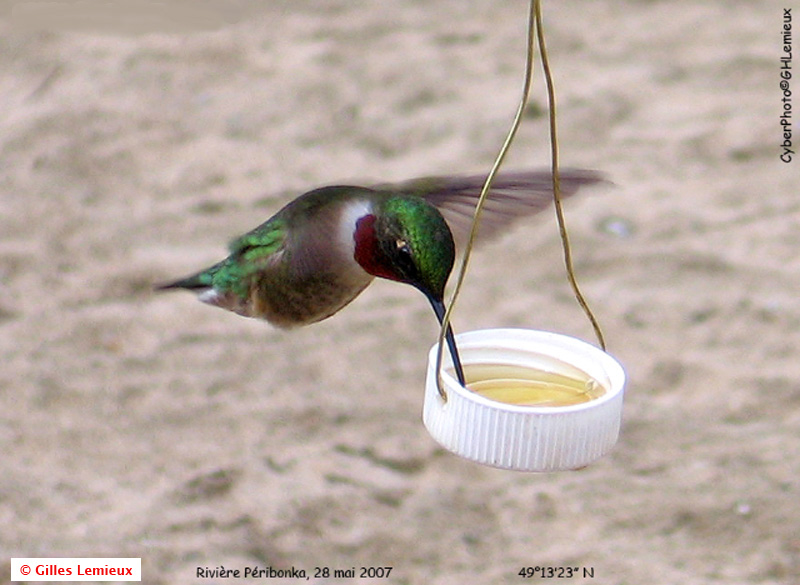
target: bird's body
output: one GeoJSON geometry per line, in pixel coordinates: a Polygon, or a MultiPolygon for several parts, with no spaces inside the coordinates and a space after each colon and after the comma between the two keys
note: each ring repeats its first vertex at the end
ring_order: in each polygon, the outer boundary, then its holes
{"type": "MultiPolygon", "coordinates": [[[[333,315],[356,297],[376,276],[393,277],[392,270],[373,254],[375,218],[385,217],[384,210],[391,206],[402,207],[411,215],[438,215],[434,208],[419,197],[357,187],[334,187],[321,188],[304,194],[287,205],[268,221],[232,242],[230,256],[221,262],[189,278],[167,285],[171,288],[198,289],[201,301],[250,317],[264,319],[279,327],[288,328],[311,324],[333,315]]],[[[436,239],[452,238],[442,219],[436,239]]],[[[400,230],[394,234],[400,242],[409,236],[400,230]]],[[[453,263],[446,261],[442,271],[449,273],[453,263]]]]}
{"type": "MultiPolygon", "coordinates": [[[[306,325],[328,318],[352,301],[377,276],[413,285],[427,296],[441,322],[444,311],[443,292],[455,259],[455,244],[466,239],[477,199],[485,177],[435,177],[373,187],[331,186],[310,191],[293,200],[267,221],[231,243],[229,257],[205,270],[162,287],[194,290],[202,301],[246,316],[263,319],[284,328],[306,325]]],[[[485,233],[496,233],[519,216],[535,213],[547,207],[553,197],[548,172],[502,173],[495,180],[484,211],[485,233]]],[[[565,170],[560,177],[563,194],[572,195],[580,186],[600,182],[600,176],[592,171],[565,170]]],[[[448,340],[454,353],[455,348],[451,333],[448,340]]]]}
{"type": "Polygon", "coordinates": [[[374,279],[354,259],[353,231],[357,219],[372,212],[372,203],[356,189],[349,189],[347,197],[338,196],[341,188],[329,187],[310,192],[293,201],[266,222],[233,242],[230,256],[210,269],[195,276],[204,290],[199,296],[202,301],[231,310],[244,316],[264,319],[279,327],[287,328],[314,323],[334,314],[361,292],[374,279]]]}

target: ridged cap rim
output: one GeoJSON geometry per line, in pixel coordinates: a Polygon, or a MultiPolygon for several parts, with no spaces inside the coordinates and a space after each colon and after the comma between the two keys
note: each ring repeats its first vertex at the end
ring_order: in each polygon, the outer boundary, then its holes
{"type": "Polygon", "coordinates": [[[560,371],[577,370],[594,379],[606,389],[602,396],[584,403],[560,407],[523,406],[497,402],[463,388],[447,370],[453,366],[450,356],[445,353],[442,381],[449,400],[444,402],[438,391],[435,368],[437,345],[432,347],[429,357],[423,418],[424,424],[434,439],[451,452],[476,462],[496,467],[524,471],[554,471],[580,468],[605,455],[616,443],[620,428],[625,378],[624,369],[613,357],[592,345],[578,339],[550,332],[522,329],[492,329],[468,332],[455,336],[463,363],[510,363],[560,371]]]}

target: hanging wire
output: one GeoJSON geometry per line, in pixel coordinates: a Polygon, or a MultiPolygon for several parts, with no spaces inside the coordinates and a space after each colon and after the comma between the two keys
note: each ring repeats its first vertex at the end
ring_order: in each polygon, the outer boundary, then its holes
{"type": "Polygon", "coordinates": [[[556,213],[562,244],[565,265],[568,279],[578,303],[591,323],[601,349],[606,350],[605,339],[600,325],[582,293],[579,287],[575,276],[570,243],[562,207],[559,170],[559,155],[556,118],[556,95],[544,35],[544,29],[541,8],[541,0],[533,0],[538,42],[548,97],[551,149],[551,158],[553,189],[556,213]]]}
{"type": "Polygon", "coordinates": [[[441,369],[443,353],[443,343],[453,308],[462,288],[478,228],[481,213],[493,181],[511,145],[520,125],[528,102],[533,72],[535,47],[534,40],[535,18],[534,4],[532,0],[530,7],[528,22],[527,56],[522,96],[510,130],[488,174],[475,208],[469,237],[461,263],[455,288],[447,307],[439,334],[436,366],[438,391],[443,400],[447,401],[447,396],[444,390],[441,377],[441,369]]]}
{"type": "Polygon", "coordinates": [[[528,102],[533,73],[536,44],[537,39],[540,51],[547,89],[549,110],[551,149],[551,160],[554,200],[568,278],[576,299],[590,320],[602,350],[606,348],[603,334],[598,322],[588,305],[579,288],[574,272],[570,245],[561,202],[556,115],[556,99],[554,85],[547,55],[541,11],[541,0],[531,0],[528,21],[527,55],[522,96],[510,130],[488,174],[475,208],[470,232],[461,263],[456,284],[442,322],[438,340],[436,366],[438,391],[443,400],[447,402],[447,395],[444,390],[441,374],[444,340],[454,306],[459,296],[466,274],[467,268],[478,229],[481,213],[492,183],[502,164],[519,128],[528,102]]]}

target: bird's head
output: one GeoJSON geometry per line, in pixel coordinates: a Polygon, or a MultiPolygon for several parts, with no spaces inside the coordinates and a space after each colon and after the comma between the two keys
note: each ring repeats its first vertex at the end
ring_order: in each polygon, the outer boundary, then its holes
{"type": "Polygon", "coordinates": [[[355,245],[354,257],[366,272],[372,275],[412,285],[421,291],[433,302],[442,302],[446,284],[453,267],[455,256],[455,247],[452,234],[447,224],[437,209],[420,198],[414,197],[389,197],[376,206],[373,213],[361,217],[357,222],[354,235],[355,245]]]}
{"type": "MultiPolygon", "coordinates": [[[[455,261],[455,244],[449,227],[437,209],[421,198],[411,197],[389,197],[378,205],[373,212],[358,219],[354,235],[355,245],[354,257],[365,271],[372,275],[412,285],[423,293],[428,299],[441,325],[445,315],[444,290],[455,261]]],[[[465,386],[465,380],[452,329],[449,325],[445,334],[459,382],[465,386]]]]}

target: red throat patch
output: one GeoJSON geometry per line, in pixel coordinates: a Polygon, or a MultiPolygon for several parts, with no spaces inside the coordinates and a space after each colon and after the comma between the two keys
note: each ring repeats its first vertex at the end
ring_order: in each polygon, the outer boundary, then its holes
{"type": "Polygon", "coordinates": [[[354,234],[354,258],[363,269],[368,273],[375,276],[393,280],[398,280],[386,263],[379,247],[375,231],[376,215],[368,214],[358,219],[356,223],[356,228],[354,234]]]}

